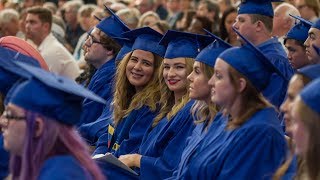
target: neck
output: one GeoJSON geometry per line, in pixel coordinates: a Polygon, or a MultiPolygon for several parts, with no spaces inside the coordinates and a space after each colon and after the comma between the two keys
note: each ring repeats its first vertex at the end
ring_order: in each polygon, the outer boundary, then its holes
{"type": "Polygon", "coordinates": [[[241,101],[240,96],[236,97],[235,99],[229,107],[226,107],[227,112],[230,114],[233,119],[239,117],[240,113],[241,101]]]}
{"type": "Polygon", "coordinates": [[[256,38],[250,41],[256,46],[259,45],[268,40],[272,37],[270,33],[264,32],[266,33],[261,33],[257,34],[257,36],[255,37],[256,38]]]}
{"type": "Polygon", "coordinates": [[[103,66],[103,65],[115,57],[113,56],[108,56],[107,58],[100,62],[98,62],[92,63],[93,66],[97,69],[98,69],[103,66]]]}
{"type": "Polygon", "coordinates": [[[44,40],[50,33],[47,33],[41,36],[40,34],[37,39],[32,39],[33,42],[37,47],[41,45],[41,44],[44,40]]]}
{"type": "Polygon", "coordinates": [[[182,91],[180,92],[174,92],[175,102],[175,104],[178,104],[181,99],[186,92],[182,91]]]}

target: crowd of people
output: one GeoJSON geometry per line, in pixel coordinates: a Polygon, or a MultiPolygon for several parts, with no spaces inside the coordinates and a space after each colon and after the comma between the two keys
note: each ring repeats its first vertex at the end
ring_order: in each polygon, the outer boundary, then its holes
{"type": "Polygon", "coordinates": [[[318,140],[320,133],[320,3],[316,0],[289,0],[285,2],[274,0],[122,0],[51,1],[26,0],[22,3],[8,0],[0,2],[0,152],[0,179],[197,179],[320,179],[320,147],[318,140]]]}

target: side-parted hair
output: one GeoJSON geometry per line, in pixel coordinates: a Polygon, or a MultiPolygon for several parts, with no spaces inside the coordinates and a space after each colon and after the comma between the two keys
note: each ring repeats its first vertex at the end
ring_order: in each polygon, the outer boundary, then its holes
{"type": "MultiPolygon", "coordinates": [[[[213,120],[217,112],[217,108],[215,104],[214,103],[210,101],[210,104],[208,104],[203,101],[197,100],[193,105],[191,111],[191,113],[196,124],[202,123],[208,120],[213,120]]],[[[200,68],[201,68],[208,79],[208,81],[213,76],[214,72],[214,68],[211,67],[205,64],[200,62],[200,68]]]]}
{"type": "Polygon", "coordinates": [[[25,111],[26,115],[26,131],[23,149],[22,156],[16,156],[12,155],[10,159],[10,170],[12,173],[12,179],[24,179],[35,180],[39,175],[41,168],[43,164],[47,159],[56,155],[70,155],[74,157],[80,164],[88,177],[93,177],[93,179],[104,179],[104,177],[96,164],[92,159],[89,153],[89,150],[85,144],[80,136],[73,127],[64,125],[50,118],[48,118],[37,113],[29,111],[25,111]],[[40,118],[44,121],[44,126],[43,131],[40,137],[35,137],[36,122],[36,118],[40,118]]]}
{"type": "Polygon", "coordinates": [[[44,8],[40,6],[34,6],[36,7],[32,7],[27,9],[27,13],[30,14],[38,15],[39,18],[42,23],[48,23],[50,28],[48,29],[51,29],[52,21],[53,17],[52,19],[52,14],[50,10],[46,8],[44,8]]]}
{"type": "Polygon", "coordinates": [[[254,23],[258,21],[261,21],[269,32],[271,33],[273,29],[273,18],[268,16],[257,14],[249,14],[249,15],[251,18],[251,22],[254,23]]]}
{"type": "Polygon", "coordinates": [[[246,80],[246,86],[244,90],[241,94],[241,102],[239,114],[241,114],[241,116],[236,118],[233,117],[232,121],[229,121],[227,127],[229,129],[235,129],[239,127],[243,124],[253,115],[260,110],[261,110],[267,107],[272,107],[272,105],[263,97],[262,93],[259,93],[258,91],[246,77],[240,73],[235,69],[233,67],[229,66],[229,75],[232,86],[233,85],[235,89],[239,89],[238,79],[242,78],[246,80]]]}
{"type": "Polygon", "coordinates": [[[163,60],[159,55],[153,54],[154,58],[154,71],[152,77],[145,87],[140,92],[136,92],[135,87],[131,85],[126,76],[126,67],[131,57],[132,52],[126,55],[120,62],[117,69],[115,78],[116,80],[115,85],[113,105],[114,111],[114,122],[116,126],[123,118],[129,115],[129,113],[135,109],[139,109],[144,105],[148,106],[152,111],[155,111],[160,100],[160,91],[158,75],[160,71],[160,67],[163,60]]]}
{"type": "MultiPolygon", "coordinates": [[[[179,110],[185,106],[190,99],[189,96],[188,90],[188,86],[187,86],[185,95],[183,96],[178,104],[175,104],[174,92],[169,89],[165,82],[165,80],[163,76],[164,64],[163,62],[160,69],[162,69],[158,75],[160,80],[160,89],[161,97],[159,105],[160,103],[161,108],[159,112],[160,112],[154,119],[152,126],[153,127],[155,127],[160,121],[160,120],[166,116],[169,121],[170,121],[172,117],[176,115],[179,110]]],[[[193,67],[194,59],[190,58],[185,58],[186,64],[187,74],[191,74],[193,67]]]]}

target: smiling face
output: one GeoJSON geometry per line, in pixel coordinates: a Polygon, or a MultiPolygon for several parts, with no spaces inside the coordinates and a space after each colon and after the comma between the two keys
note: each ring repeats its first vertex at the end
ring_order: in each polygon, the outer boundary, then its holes
{"type": "Polygon", "coordinates": [[[10,103],[2,115],[0,119],[0,126],[3,132],[4,142],[4,148],[12,154],[17,155],[22,155],[23,148],[26,131],[26,122],[25,118],[25,114],[23,109],[10,103]]]}
{"type": "Polygon", "coordinates": [[[138,91],[145,87],[151,79],[153,75],[154,71],[154,55],[150,52],[142,50],[134,50],[129,60],[128,61],[126,68],[126,75],[128,80],[136,89],[138,91]]]}
{"type": "Polygon", "coordinates": [[[188,84],[187,76],[188,76],[186,60],[185,58],[175,58],[173,59],[164,59],[163,70],[163,75],[166,84],[170,90],[176,93],[182,93],[184,94],[186,92],[188,84]]]}
{"type": "Polygon", "coordinates": [[[186,78],[188,79],[190,84],[189,87],[189,97],[193,99],[199,100],[203,100],[209,103],[211,97],[210,94],[210,87],[208,83],[209,79],[206,74],[204,70],[204,66],[206,66],[206,65],[199,63],[201,62],[196,61],[193,66],[193,70],[189,76],[186,78]]]}

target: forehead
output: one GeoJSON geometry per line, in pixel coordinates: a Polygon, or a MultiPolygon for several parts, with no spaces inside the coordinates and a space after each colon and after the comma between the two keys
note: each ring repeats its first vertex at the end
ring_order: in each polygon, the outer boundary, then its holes
{"type": "Polygon", "coordinates": [[[237,17],[237,19],[251,19],[251,17],[247,14],[238,14],[237,17]]]}
{"type": "Polygon", "coordinates": [[[27,15],[26,19],[29,20],[30,19],[35,20],[39,20],[40,22],[40,19],[38,15],[36,14],[31,13],[27,13],[27,15]]]}
{"type": "Polygon", "coordinates": [[[310,34],[314,34],[316,37],[320,37],[320,30],[316,28],[312,28],[314,27],[310,28],[308,33],[310,34]]]}
{"type": "Polygon", "coordinates": [[[217,58],[214,68],[215,70],[222,71],[228,71],[229,64],[224,61],[223,59],[219,58],[217,58]]]}
{"type": "Polygon", "coordinates": [[[177,58],[169,59],[165,58],[164,61],[165,64],[179,64],[177,63],[182,64],[186,64],[186,62],[184,58],[177,58]]]}

